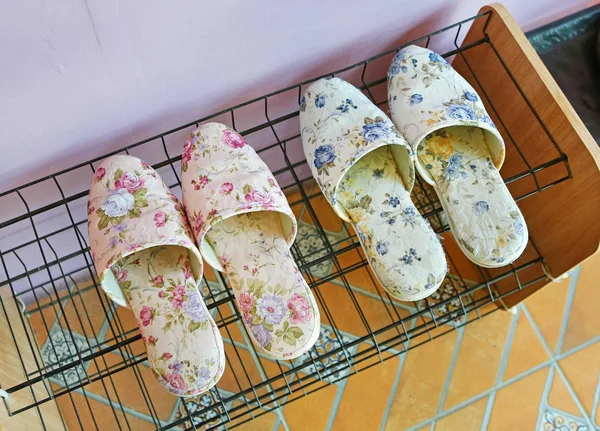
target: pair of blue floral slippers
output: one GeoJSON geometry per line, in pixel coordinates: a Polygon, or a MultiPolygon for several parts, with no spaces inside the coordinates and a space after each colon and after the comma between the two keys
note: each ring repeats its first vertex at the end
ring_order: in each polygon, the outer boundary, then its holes
{"type": "Polygon", "coordinates": [[[428,222],[419,214],[410,197],[415,178],[415,164],[420,175],[436,191],[458,244],[468,258],[480,266],[491,268],[507,265],[519,257],[527,245],[528,235],[524,218],[499,174],[506,153],[503,139],[488,115],[478,93],[439,54],[417,46],[410,46],[398,51],[388,71],[388,98],[391,120],[358,89],[338,78],[322,79],[310,85],[303,97],[300,110],[301,133],[305,153],[313,174],[324,195],[339,216],[354,227],[374,274],[389,294],[400,300],[415,301],[431,295],[441,284],[448,271],[443,247],[428,222]]]}

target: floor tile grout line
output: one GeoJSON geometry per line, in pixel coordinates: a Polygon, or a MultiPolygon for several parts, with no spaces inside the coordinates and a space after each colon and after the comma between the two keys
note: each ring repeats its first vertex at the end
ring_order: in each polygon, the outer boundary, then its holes
{"type": "Polygon", "coordinates": [[[342,380],[341,384],[337,385],[338,387],[330,412],[328,422],[325,428],[325,431],[330,431],[333,425],[344,393],[346,386],[348,382],[349,375],[343,380],[342,380]]]}
{"type": "Polygon", "coordinates": [[[597,419],[596,414],[598,410],[598,406],[600,402],[600,373],[598,373],[598,380],[596,390],[594,395],[592,409],[592,413],[591,417],[592,423],[596,424],[597,423],[597,419]]]}
{"type": "Polygon", "coordinates": [[[592,423],[590,418],[578,397],[564,373],[546,340],[543,336],[535,321],[534,321],[525,304],[522,304],[522,309],[530,322],[534,330],[538,335],[547,352],[550,356],[550,360],[553,365],[560,376],[576,404],[589,426],[593,429],[595,428],[592,423]]]}
{"type": "Polygon", "coordinates": [[[274,423],[272,430],[273,431],[277,431],[281,422],[279,418],[277,418],[277,419],[274,423]]]}
{"type": "Polygon", "coordinates": [[[538,417],[535,425],[540,425],[543,417],[548,406],[548,396],[551,390],[554,381],[554,377],[555,371],[554,366],[551,366],[544,387],[540,401],[538,407],[538,417]]]}
{"type": "MultiPolygon", "coordinates": [[[[290,431],[290,429],[284,416],[282,406],[274,410],[275,413],[278,418],[275,425],[282,425],[285,431],[290,431]]],[[[273,431],[276,431],[277,429],[278,428],[274,427],[273,431]]]]}
{"type": "MultiPolygon", "coordinates": [[[[398,368],[388,399],[386,406],[382,419],[380,427],[380,431],[384,431],[392,405],[398,386],[400,382],[402,371],[408,354],[407,350],[402,354],[401,353],[398,368]]],[[[416,320],[413,320],[410,324],[410,329],[413,330],[416,325],[416,320]]],[[[405,349],[407,349],[410,345],[410,338],[404,345],[405,349]]]]}
{"type": "Polygon", "coordinates": [[[457,329],[457,338],[455,344],[454,350],[448,370],[440,398],[438,408],[435,415],[437,415],[443,411],[443,409],[452,378],[455,366],[457,361],[458,355],[460,351],[465,330],[465,326],[464,326],[457,329]]]}
{"type": "MultiPolygon", "coordinates": [[[[120,412],[124,414],[126,413],[139,419],[142,419],[150,423],[155,423],[152,417],[126,406],[116,402],[108,400],[99,395],[89,391],[85,391],[81,388],[77,388],[72,391],[84,396],[92,399],[103,404],[114,407],[116,411],[120,412]]],[[[159,418],[156,418],[157,421],[162,422],[159,418]]]]}
{"type": "Polygon", "coordinates": [[[380,426],[379,430],[384,431],[387,421],[389,413],[391,409],[395,394],[400,381],[401,376],[403,367],[406,360],[406,354],[400,355],[398,367],[390,392],[383,415],[380,426]]]}
{"type": "Polygon", "coordinates": [[[564,339],[568,325],[569,320],[572,307],[581,269],[579,265],[570,273],[571,277],[566,303],[558,339],[555,354],[559,354],[562,350],[564,339]]]}
{"type": "MultiPolygon", "coordinates": [[[[494,392],[531,375],[547,366],[552,364],[551,360],[548,360],[504,382],[496,387],[492,388],[453,407],[439,415],[428,419],[406,430],[407,431],[415,431],[435,421],[451,414],[488,395],[492,392],[494,392]]],[[[598,336],[577,347],[572,349],[557,356],[557,360],[561,360],[570,356],[600,341],[600,336],[598,336]]]]}
{"type": "Polygon", "coordinates": [[[527,371],[510,379],[495,387],[489,389],[461,403],[454,406],[438,415],[428,419],[406,430],[407,431],[415,431],[420,429],[420,428],[451,414],[456,412],[469,405],[487,396],[491,393],[508,386],[513,383],[534,373],[552,364],[550,360],[540,364],[527,371]]]}
{"type": "MultiPolygon", "coordinates": [[[[519,310],[517,308],[517,313],[513,315],[505,344],[496,379],[495,386],[497,386],[502,382],[512,347],[514,337],[520,316],[519,310]]],[[[496,392],[495,391],[490,394],[487,402],[483,420],[482,421],[481,430],[486,430],[488,426],[495,400],[495,396],[496,392]]]]}

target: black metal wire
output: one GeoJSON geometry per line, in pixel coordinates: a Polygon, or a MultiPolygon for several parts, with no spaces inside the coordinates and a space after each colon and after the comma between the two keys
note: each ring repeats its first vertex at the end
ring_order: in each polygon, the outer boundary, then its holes
{"type": "MultiPolygon", "coordinates": [[[[307,170],[306,160],[292,161],[289,149],[301,140],[297,131],[284,138],[278,128],[297,122],[298,111],[278,113],[275,98],[289,92],[291,100],[300,102],[303,89],[315,80],[352,71],[360,75],[360,87],[375,104],[383,108],[387,100],[376,100],[374,88],[386,82],[385,72],[377,71],[375,61],[398,52],[398,47],[337,71],[285,88],[191,122],[115,151],[0,194],[0,198],[13,197],[21,199],[26,209],[11,219],[0,222],[0,237],[14,232],[20,222],[28,222],[31,235],[0,251],[0,259],[6,278],[0,281],[0,292],[7,290],[12,300],[0,295],[0,311],[8,320],[9,332],[25,377],[10,387],[2,386],[10,394],[29,393],[32,400],[11,408],[4,401],[10,415],[36,408],[49,400],[68,395],[79,427],[84,430],[83,415],[91,416],[94,428],[99,429],[86,396],[86,408],[79,412],[73,394],[75,390],[86,395],[86,386],[99,381],[110,406],[116,429],[131,429],[116,383],[120,372],[131,369],[144,402],[145,413],[156,429],[227,429],[228,424],[242,423],[354,373],[360,372],[465,325],[494,311],[487,306],[515,292],[545,281],[543,258],[531,240],[526,252],[530,259],[489,272],[481,270],[479,280],[465,281],[451,255],[447,253],[452,275],[448,280],[451,296],[437,300],[426,299],[413,304],[399,304],[375,281],[355,235],[346,223],[333,237],[325,228],[313,203],[322,196],[307,170]],[[264,116],[240,133],[248,138],[259,132],[269,133],[272,140],[258,150],[259,155],[276,152],[284,164],[271,169],[275,177],[292,179],[282,187],[286,193],[300,195],[289,203],[294,211],[300,210],[301,218],[308,218],[320,245],[305,253],[295,243],[292,252],[318,303],[324,323],[328,325],[336,347],[322,352],[315,347],[300,359],[290,363],[276,362],[276,367],[267,367],[266,359],[247,341],[234,340],[234,331],[243,327],[231,292],[225,288],[213,292],[214,284],[204,279],[202,285],[207,306],[228,343],[227,367],[233,373],[234,393],[214,388],[209,392],[214,403],[191,411],[188,406],[189,399],[180,399],[178,416],[167,424],[155,407],[162,401],[151,393],[142,376],[146,355],[135,356],[133,346],[142,338],[136,328],[127,328],[111,302],[105,296],[97,282],[85,233],[86,220],[71,207],[87,197],[87,189],[66,193],[61,185],[67,174],[84,167],[93,173],[97,163],[106,157],[147,145],[161,158],[153,168],[168,168],[175,176],[174,188],[182,185],[176,165],[182,154],[169,154],[166,137],[226,114],[235,129],[240,109],[261,103],[264,116]],[[64,337],[73,337],[72,326],[81,326],[87,345],[52,364],[40,362],[41,348],[27,330],[29,323],[25,314],[9,321],[7,305],[19,307],[21,299],[34,298],[26,315],[40,314],[48,339],[46,347],[59,357],[50,335],[54,322],[47,322],[44,314],[51,311],[65,325],[59,325],[64,337]],[[343,312],[355,315],[361,334],[347,334],[340,325],[340,311],[325,299],[331,283],[352,306],[343,312]],[[23,190],[43,186],[49,179],[58,188],[61,198],[37,207],[32,207],[23,190]],[[81,295],[89,292],[98,300],[107,325],[104,340],[93,325],[88,306],[81,295]],[[360,289],[368,290],[386,321],[378,326],[371,322],[359,299],[364,296],[360,289]],[[74,383],[53,390],[49,383],[67,379],[65,373],[91,363],[95,365],[74,383]],[[62,211],[68,224],[41,231],[39,224],[52,211],[62,211]],[[367,271],[366,286],[354,286],[348,281],[351,274],[361,269],[367,271]],[[60,245],[72,231],[75,235],[69,252],[61,252],[60,245]],[[45,385],[47,396],[41,396],[32,389],[39,384],[45,385]],[[35,257],[29,253],[32,247],[37,249],[41,262],[29,263],[35,257]],[[74,308],[74,316],[66,316],[64,308],[66,302],[74,308]],[[328,274],[316,271],[324,265],[332,267],[328,274]],[[504,286],[501,293],[495,287],[501,280],[504,286]],[[15,335],[24,330],[26,337],[21,340],[15,335]],[[254,376],[253,367],[258,367],[259,381],[254,376]],[[107,355],[113,355],[112,365],[108,366],[107,355]],[[244,362],[248,353],[254,363],[244,362]],[[218,416],[209,418],[210,411],[218,416]],[[49,295],[49,302],[41,303],[49,295]]],[[[411,41],[428,46],[436,35],[454,35],[454,49],[443,53],[443,57],[460,56],[479,88],[508,141],[515,148],[527,169],[504,180],[507,184],[519,183],[532,177],[535,189],[515,198],[521,200],[572,178],[568,160],[512,75],[485,32],[491,12],[486,12],[411,41]],[[515,141],[468,61],[468,50],[484,45],[499,59],[499,72],[507,75],[548,138],[548,147],[556,157],[539,164],[532,164],[515,141]],[[458,46],[461,29],[475,21],[483,22],[483,37],[466,45],[458,46]],[[565,167],[546,184],[539,183],[537,173],[557,166],[565,167]]],[[[418,177],[412,198],[418,210],[440,234],[449,230],[441,205],[432,189],[418,177]]],[[[227,287],[227,280],[219,272],[217,284],[227,287]]]]}

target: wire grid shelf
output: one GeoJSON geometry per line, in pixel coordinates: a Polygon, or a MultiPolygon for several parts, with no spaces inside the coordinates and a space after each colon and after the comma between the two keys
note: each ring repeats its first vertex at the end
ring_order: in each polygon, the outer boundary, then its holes
{"type": "MultiPolygon", "coordinates": [[[[82,429],[100,429],[88,398],[101,396],[109,407],[113,429],[132,429],[129,401],[138,400],[136,409],[154,429],[228,429],[443,335],[498,309],[496,303],[507,295],[534,284],[547,282],[543,260],[532,241],[516,263],[489,271],[468,263],[455,246],[451,248],[448,223],[434,191],[418,177],[412,200],[438,233],[446,237],[446,250],[451,272],[440,290],[430,298],[413,303],[397,303],[375,281],[352,227],[340,222],[315,185],[302,151],[299,132],[298,107],[303,89],[316,78],[233,107],[137,143],[115,152],[0,194],[0,262],[0,319],[5,319],[15,351],[15,359],[24,371],[9,382],[0,382],[2,388],[12,396],[4,402],[10,415],[36,408],[43,425],[46,402],[56,398],[63,414],[70,408],[72,419],[82,429]],[[207,268],[200,288],[226,342],[227,370],[218,386],[200,397],[178,399],[165,391],[153,391],[153,377],[148,372],[144,346],[130,311],[114,306],[97,285],[87,239],[87,187],[97,165],[107,156],[124,152],[148,160],[179,197],[181,152],[186,136],[200,124],[210,121],[224,122],[239,131],[270,166],[299,220],[299,234],[292,251],[319,304],[323,324],[319,341],[309,353],[293,361],[271,361],[255,351],[243,327],[225,278],[207,268]],[[127,393],[118,388],[123,381],[130,382],[127,393]],[[160,410],[165,403],[174,407],[166,413],[160,410]]],[[[470,76],[507,143],[507,156],[520,158],[522,169],[505,178],[506,184],[529,184],[517,201],[571,178],[568,161],[514,80],[524,111],[548,135],[547,160],[532,166],[521,142],[515,142],[504,119],[504,110],[492,104],[476,75],[470,76]]],[[[362,89],[383,111],[387,109],[386,70],[398,48],[327,75],[342,77],[362,89]]],[[[488,11],[410,42],[435,49],[447,58],[460,55],[470,69],[465,53],[471,49],[489,49],[491,55],[499,56],[484,29],[478,41],[460,47],[461,30],[478,20],[490,20],[488,11]]],[[[498,56],[498,73],[511,74],[498,56]]]]}

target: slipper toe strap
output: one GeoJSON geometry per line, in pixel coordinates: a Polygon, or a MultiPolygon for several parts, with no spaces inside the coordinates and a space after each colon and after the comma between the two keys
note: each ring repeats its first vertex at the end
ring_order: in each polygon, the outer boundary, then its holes
{"type": "Polygon", "coordinates": [[[205,260],[214,268],[223,271],[223,266],[212,248],[205,239],[206,233],[217,223],[227,218],[240,214],[262,211],[274,211],[279,213],[287,243],[290,247],[296,235],[296,220],[283,192],[266,164],[237,132],[222,124],[216,123],[208,123],[195,130],[186,141],[182,158],[182,184],[184,205],[198,245],[205,260]]]}

